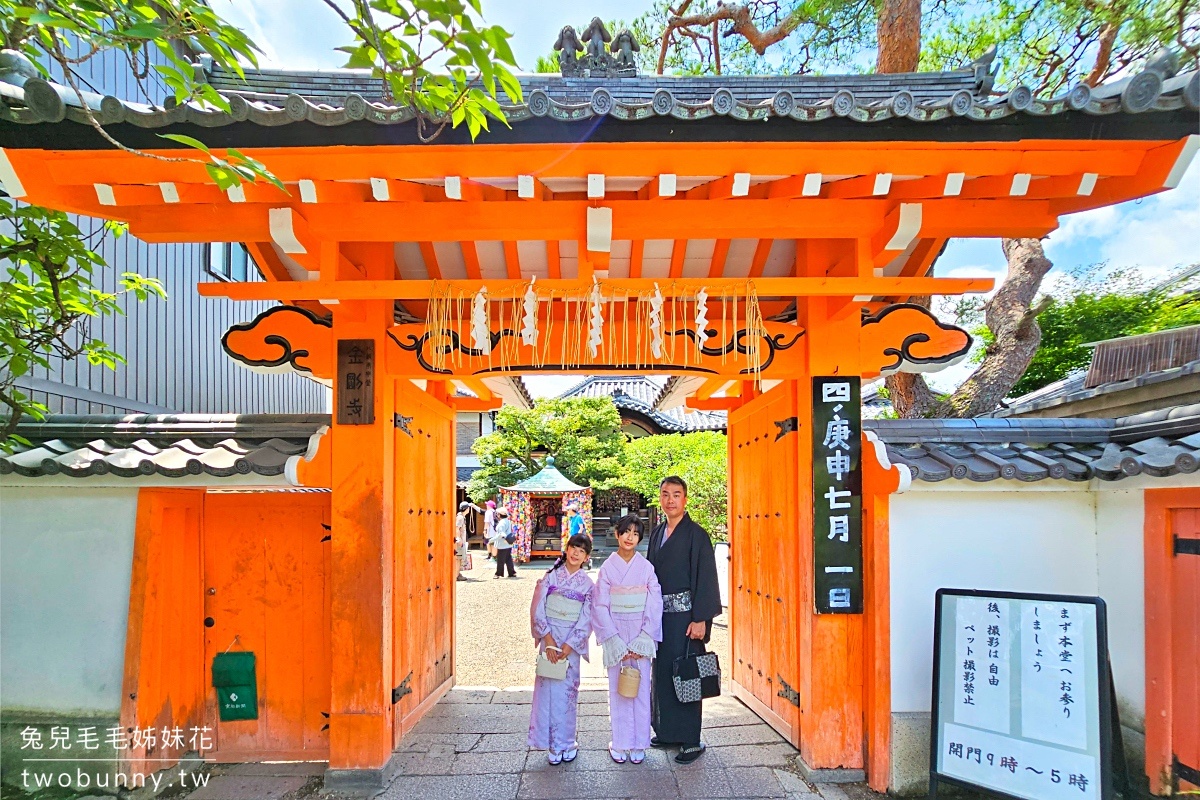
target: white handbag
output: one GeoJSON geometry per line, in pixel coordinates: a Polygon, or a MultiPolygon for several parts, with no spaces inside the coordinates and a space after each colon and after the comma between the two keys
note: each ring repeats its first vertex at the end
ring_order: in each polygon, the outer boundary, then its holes
{"type": "Polygon", "coordinates": [[[565,657],[560,658],[557,663],[552,663],[544,653],[540,653],[538,657],[535,671],[537,676],[555,680],[563,680],[566,676],[568,665],[568,659],[565,657]]]}

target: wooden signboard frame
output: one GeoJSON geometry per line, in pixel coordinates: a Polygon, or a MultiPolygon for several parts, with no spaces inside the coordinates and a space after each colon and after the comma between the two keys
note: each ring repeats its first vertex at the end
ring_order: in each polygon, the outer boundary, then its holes
{"type": "MultiPolygon", "coordinates": [[[[1095,703],[1098,732],[1098,752],[1094,753],[1099,784],[1099,794],[1079,794],[1097,800],[1113,800],[1115,793],[1114,771],[1120,773],[1122,789],[1128,784],[1108,651],[1106,606],[1104,600],[1097,597],[940,588],[936,593],[935,608],[931,721],[930,784],[929,798],[937,799],[939,783],[981,791],[1006,800],[1040,800],[1039,796],[1005,792],[993,785],[973,782],[939,771],[939,755],[948,751],[950,743],[944,739],[943,723],[954,718],[951,710],[942,708],[942,680],[947,679],[956,682],[960,676],[957,668],[950,677],[943,674],[942,634],[945,599],[949,597],[1008,601],[1015,600],[1040,603],[1089,605],[1095,608],[1095,628],[1092,646],[1078,651],[1083,658],[1079,663],[1094,658],[1094,680],[1085,687],[1088,703],[1095,703]]],[[[1010,699],[1020,693],[1022,684],[1019,667],[1008,674],[1010,683],[1015,681],[1016,687],[1008,689],[1010,699]]],[[[1018,746],[1030,736],[1004,736],[1018,746]]],[[[1019,619],[1014,627],[1019,641],[1022,632],[1019,619]]],[[[1050,744],[1046,748],[1059,749],[1066,754],[1072,750],[1050,744]]],[[[1072,777],[1064,774],[1059,776],[1064,784],[1072,777]]],[[[1017,769],[1029,769],[1028,765],[1022,764],[1017,769]]],[[[957,666],[957,651],[954,657],[957,666]]]]}

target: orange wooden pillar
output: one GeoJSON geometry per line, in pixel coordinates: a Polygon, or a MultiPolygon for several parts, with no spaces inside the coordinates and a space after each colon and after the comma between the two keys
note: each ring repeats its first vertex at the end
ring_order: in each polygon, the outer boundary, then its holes
{"type": "MultiPolygon", "coordinates": [[[[802,704],[800,750],[805,765],[812,770],[840,769],[865,770],[864,693],[864,615],[840,614],[816,614],[813,599],[813,473],[811,435],[813,414],[811,381],[806,377],[800,381],[796,391],[798,419],[806,422],[797,478],[795,497],[800,510],[801,562],[801,590],[799,658],[800,692],[802,704]]],[[[847,306],[844,300],[815,297],[807,298],[807,341],[809,376],[859,375],[861,321],[856,306],[847,306]]]]}
{"type": "Polygon", "coordinates": [[[326,788],[382,788],[382,770],[392,751],[392,632],[394,473],[394,388],[384,369],[385,331],[394,323],[392,301],[362,301],[337,304],[334,313],[334,340],[372,340],[376,344],[373,383],[374,420],[369,424],[340,424],[337,416],[343,376],[335,375],[331,478],[332,497],[331,566],[331,689],[329,769],[326,778],[326,788]]]}
{"type": "Polygon", "coordinates": [[[1200,489],[1190,488],[1146,489],[1144,505],[1144,550],[1146,695],[1145,708],[1145,769],[1153,794],[1169,795],[1181,778],[1174,773],[1176,760],[1195,768],[1200,757],[1200,732],[1195,703],[1200,690],[1197,633],[1199,617],[1196,584],[1196,555],[1175,555],[1175,537],[1195,539],[1200,528],[1195,519],[1200,513],[1200,489]]]}

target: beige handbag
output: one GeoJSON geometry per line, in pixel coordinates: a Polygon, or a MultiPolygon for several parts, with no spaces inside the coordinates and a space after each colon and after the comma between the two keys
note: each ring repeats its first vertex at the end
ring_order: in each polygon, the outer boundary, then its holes
{"type": "Polygon", "coordinates": [[[637,697],[639,693],[641,678],[640,669],[635,667],[622,665],[620,670],[617,689],[619,695],[629,699],[633,699],[637,697]]]}
{"type": "Polygon", "coordinates": [[[552,663],[544,653],[540,653],[537,660],[535,673],[537,676],[555,680],[564,680],[566,676],[567,670],[569,663],[567,658],[562,656],[557,663],[552,663]]]}

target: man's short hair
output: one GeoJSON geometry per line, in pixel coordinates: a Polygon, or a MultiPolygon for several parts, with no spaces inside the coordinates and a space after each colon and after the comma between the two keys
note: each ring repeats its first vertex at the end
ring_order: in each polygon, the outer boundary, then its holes
{"type": "Polygon", "coordinates": [[[677,485],[682,489],[685,496],[688,494],[688,489],[686,481],[681,477],[676,475],[672,475],[664,478],[659,484],[660,492],[666,485],[677,485]]]}

